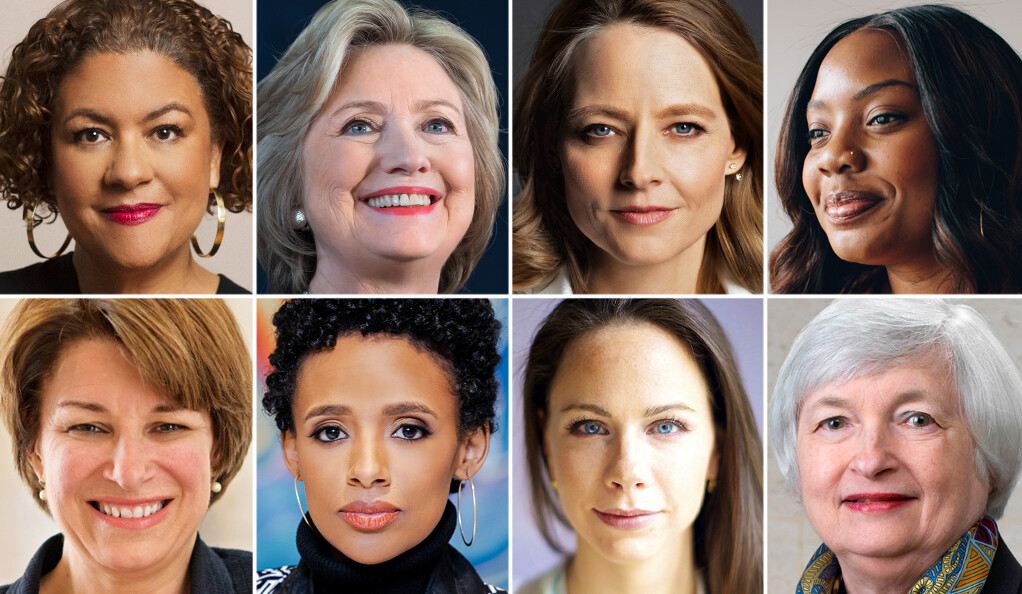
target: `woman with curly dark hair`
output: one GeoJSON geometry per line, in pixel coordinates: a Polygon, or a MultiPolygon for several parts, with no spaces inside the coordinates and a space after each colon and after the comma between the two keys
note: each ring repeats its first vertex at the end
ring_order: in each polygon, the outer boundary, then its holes
{"type": "Polygon", "coordinates": [[[303,508],[296,539],[301,559],[299,565],[261,571],[256,589],[262,594],[320,592],[491,593],[500,591],[483,583],[470,563],[448,544],[457,527],[467,546],[476,538],[475,510],[470,520],[462,491],[476,501],[472,478],[484,463],[495,426],[499,325],[489,301],[468,299],[428,300],[298,300],[286,301],[273,317],[277,345],[268,358],[273,370],[267,377],[263,405],[280,430],[284,460],[296,483],[304,481],[308,513],[303,508]],[[458,509],[447,500],[450,493],[458,493],[458,509]]]}
{"type": "Polygon", "coordinates": [[[221,247],[227,211],[251,210],[252,77],[250,48],[228,22],[192,0],[66,0],[33,25],[24,40],[15,46],[0,88],[0,196],[12,210],[21,210],[31,250],[47,261],[0,275],[0,293],[245,293],[245,289],[199,265],[190,252],[209,258],[221,247]],[[40,224],[59,215],[67,226],[68,237],[58,249],[38,247],[34,233],[40,224]],[[211,247],[200,248],[195,233],[204,212],[216,210],[218,225],[211,247]],[[61,255],[74,238],[76,251],[61,255]]]}
{"type": "Polygon", "coordinates": [[[962,11],[941,5],[911,6],[851,20],[838,26],[816,47],[801,73],[788,102],[776,153],[776,181],[780,202],[794,227],[774,249],[769,262],[774,293],[1012,293],[1022,291],[1022,224],[1022,90],[1022,61],[1014,49],[992,29],[962,11]]]}

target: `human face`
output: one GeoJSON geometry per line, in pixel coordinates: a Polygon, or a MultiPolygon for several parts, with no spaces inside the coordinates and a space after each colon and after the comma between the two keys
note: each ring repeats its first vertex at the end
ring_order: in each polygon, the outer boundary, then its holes
{"type": "Polygon", "coordinates": [[[190,258],[189,241],[203,215],[211,189],[219,184],[220,147],[213,143],[209,119],[196,78],[167,58],[150,52],[128,54],[104,53],[89,55],[61,81],[56,93],[51,129],[53,159],[50,179],[61,215],[76,243],[76,249],[120,269],[142,269],[190,258]]]}
{"type": "Polygon", "coordinates": [[[990,488],[976,468],[976,451],[956,390],[940,363],[924,367],[901,366],[877,375],[856,378],[843,384],[829,383],[806,396],[797,424],[796,449],[803,505],[815,530],[842,562],[875,559],[898,559],[915,555],[922,561],[916,565],[928,567],[983,514],[990,488]]]}
{"type": "Polygon", "coordinates": [[[601,251],[603,256],[625,264],[636,265],[669,262],[696,245],[696,258],[701,258],[704,237],[718,219],[722,209],[726,174],[736,172],[744,162],[744,151],[735,148],[719,89],[709,65],[689,42],[671,31],[618,23],[607,28],[588,41],[573,72],[574,93],[561,125],[558,151],[563,173],[567,207],[575,224],[601,251]]]}
{"type": "Polygon", "coordinates": [[[361,564],[377,564],[393,558],[424,540],[438,524],[445,508],[452,477],[467,478],[465,456],[479,454],[458,437],[458,409],[449,376],[434,356],[413,346],[405,339],[361,336],[338,337],[335,348],[310,355],[300,368],[292,408],[296,430],[281,433],[286,463],[293,474],[304,481],[308,510],[319,532],[340,554],[361,564]]]}
{"type": "Polygon", "coordinates": [[[353,51],[339,78],[339,84],[308,131],[303,146],[303,205],[315,237],[318,262],[335,262],[359,274],[391,263],[426,262],[439,270],[462,239],[471,223],[474,207],[474,162],[464,109],[458,89],[439,63],[423,50],[407,45],[383,45],[353,51]],[[406,195],[409,206],[391,205],[391,201],[406,195]]]}
{"type": "Polygon", "coordinates": [[[807,111],[810,148],[804,163],[803,182],[818,219],[835,253],[843,260],[872,265],[925,267],[934,262],[932,232],[938,173],[937,146],[923,110],[913,69],[902,44],[889,32],[863,31],[851,34],[835,44],[822,63],[807,111]]]}
{"type": "Polygon", "coordinates": [[[200,523],[208,507],[211,494],[212,425],[208,413],[180,408],[142,381],[129,355],[114,341],[87,339],[65,347],[51,376],[42,386],[39,435],[30,456],[31,464],[45,486],[48,507],[65,540],[64,555],[87,560],[87,565],[117,573],[141,572],[176,563],[187,565],[200,523]]]}
{"type": "Polygon", "coordinates": [[[716,476],[715,427],[712,420],[708,388],[693,358],[677,339],[663,330],[645,323],[609,326],[576,339],[566,348],[550,389],[544,432],[544,446],[553,480],[557,481],[561,506],[579,538],[579,550],[587,549],[613,562],[635,562],[649,560],[659,555],[676,560],[692,540],[692,524],[701,509],[707,480],[716,476]]]}

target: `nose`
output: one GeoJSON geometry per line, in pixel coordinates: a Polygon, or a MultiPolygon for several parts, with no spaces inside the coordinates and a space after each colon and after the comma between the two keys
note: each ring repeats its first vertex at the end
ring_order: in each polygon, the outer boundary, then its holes
{"type": "Polygon", "coordinates": [[[842,173],[850,173],[862,171],[866,166],[866,154],[862,149],[854,132],[850,130],[844,130],[839,128],[832,131],[824,146],[817,153],[817,168],[823,175],[830,175],[842,173]]]}
{"type": "Polygon", "coordinates": [[[364,438],[358,439],[353,443],[347,479],[348,485],[369,488],[376,486],[386,486],[390,484],[390,478],[385,449],[380,440],[364,438]]]}
{"type": "Polygon", "coordinates": [[[430,161],[427,154],[425,141],[419,137],[418,131],[412,126],[398,123],[385,130],[381,145],[380,166],[386,172],[407,175],[427,172],[431,169],[430,161]]]}
{"type": "Polygon", "coordinates": [[[119,485],[126,492],[136,491],[145,483],[151,470],[150,465],[151,458],[145,444],[139,438],[128,436],[121,436],[115,443],[111,462],[107,467],[104,477],[119,485]]]}
{"type": "Polygon", "coordinates": [[[896,461],[890,454],[890,437],[885,428],[872,428],[864,427],[859,438],[858,448],[851,462],[850,466],[853,471],[866,478],[872,479],[887,471],[891,470],[896,466],[896,461]]]}
{"type": "Polygon", "coordinates": [[[605,483],[610,487],[614,489],[628,490],[645,487],[649,479],[648,458],[642,448],[638,437],[620,433],[616,439],[615,447],[610,449],[609,453],[612,457],[607,466],[605,483]]]}
{"type": "Polygon", "coordinates": [[[643,190],[661,183],[663,178],[663,171],[660,161],[659,149],[656,136],[637,131],[630,141],[621,168],[619,179],[620,183],[629,189],[643,190]]]}
{"type": "Polygon", "coordinates": [[[105,175],[104,181],[109,185],[119,185],[129,190],[152,179],[153,171],[148,152],[149,150],[143,139],[124,138],[117,142],[110,162],[105,175]]]}

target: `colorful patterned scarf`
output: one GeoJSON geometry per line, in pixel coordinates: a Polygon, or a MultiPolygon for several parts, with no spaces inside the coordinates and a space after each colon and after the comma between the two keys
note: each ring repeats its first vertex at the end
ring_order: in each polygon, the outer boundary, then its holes
{"type": "MultiPolygon", "coordinates": [[[[984,515],[976,524],[951,546],[938,562],[925,572],[911,589],[909,594],[978,594],[983,589],[999,542],[997,527],[993,519],[984,515]]],[[[795,594],[840,594],[844,592],[839,565],[833,552],[825,545],[821,545],[813,555],[796,587],[795,594]]]]}

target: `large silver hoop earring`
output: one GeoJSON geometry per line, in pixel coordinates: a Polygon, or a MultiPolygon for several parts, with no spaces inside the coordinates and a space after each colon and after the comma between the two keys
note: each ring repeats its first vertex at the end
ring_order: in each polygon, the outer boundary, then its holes
{"type": "Polygon", "coordinates": [[[477,513],[475,491],[471,476],[468,479],[471,491],[473,504],[473,515],[472,538],[469,540],[466,539],[462,521],[462,513],[461,498],[462,488],[464,484],[464,480],[459,481],[458,492],[458,509],[457,511],[459,528],[461,532],[461,536],[466,546],[471,546],[474,540],[476,534],[477,520],[477,513]]]}
{"type": "Polygon", "coordinates": [[[53,259],[62,255],[69,245],[72,238],[69,232],[61,247],[54,254],[49,256],[42,253],[38,248],[34,239],[34,229],[36,225],[35,220],[35,211],[40,201],[37,200],[29,206],[25,216],[26,229],[28,242],[32,251],[38,256],[45,259],[53,259]]]}
{"type": "Polygon", "coordinates": [[[191,239],[191,244],[196,254],[202,258],[210,258],[216,254],[222,242],[225,226],[226,214],[226,210],[222,196],[217,189],[212,189],[217,208],[217,214],[218,222],[217,231],[213,245],[208,253],[203,253],[194,234],[191,239]]]}
{"type": "Polygon", "coordinates": [[[299,480],[297,476],[295,476],[294,481],[294,488],[297,502],[303,518],[305,522],[314,533],[319,534],[313,525],[309,521],[307,513],[303,507],[301,501],[299,494],[298,487],[298,482],[299,480]]]}

